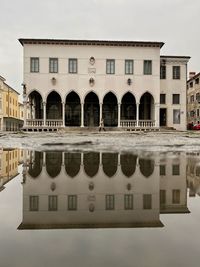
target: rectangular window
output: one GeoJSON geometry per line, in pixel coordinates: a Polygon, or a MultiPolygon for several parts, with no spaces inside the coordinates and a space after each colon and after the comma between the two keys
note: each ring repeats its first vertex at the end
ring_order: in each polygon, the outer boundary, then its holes
{"type": "Polygon", "coordinates": [[[48,210],[51,211],[57,211],[58,205],[57,200],[57,196],[55,195],[51,195],[48,197],[49,201],[49,205],[48,210]]]}
{"type": "Polygon", "coordinates": [[[144,75],[151,75],[152,73],[152,61],[150,60],[144,60],[144,66],[143,67],[144,75]]]}
{"type": "Polygon", "coordinates": [[[193,103],[194,101],[194,95],[191,95],[190,98],[190,103],[193,103]]]}
{"type": "Polygon", "coordinates": [[[31,57],[30,60],[30,72],[39,72],[39,58],[37,57],[31,57]]]}
{"type": "Polygon", "coordinates": [[[172,97],[172,104],[180,104],[180,94],[173,94],[172,97]]]}
{"type": "Polygon", "coordinates": [[[132,210],[133,208],[133,195],[131,194],[125,194],[124,197],[124,209],[127,210],[132,210]]]}
{"type": "Polygon", "coordinates": [[[180,124],[180,109],[174,109],[173,112],[173,123],[176,124],[180,124]]]}
{"type": "Polygon", "coordinates": [[[77,73],[78,71],[77,59],[70,58],[72,59],[69,59],[68,63],[68,67],[69,73],[77,73]]]}
{"type": "Polygon", "coordinates": [[[193,86],[193,82],[189,82],[191,83],[189,84],[191,89],[193,86]]]}
{"type": "Polygon", "coordinates": [[[58,73],[58,58],[50,58],[49,61],[49,72],[52,73],[58,73]]]}
{"type": "Polygon", "coordinates": [[[174,190],[172,190],[172,203],[175,204],[180,204],[180,190],[176,189],[174,190]]]}
{"type": "Polygon", "coordinates": [[[152,209],[152,195],[150,194],[143,194],[143,209],[152,209]]]}
{"type": "Polygon", "coordinates": [[[199,84],[199,78],[198,78],[196,79],[195,80],[195,84],[199,84]]]}
{"type": "Polygon", "coordinates": [[[39,196],[30,196],[29,199],[29,210],[32,211],[38,211],[39,209],[39,196]]]}
{"type": "Polygon", "coordinates": [[[161,65],[160,68],[160,79],[166,79],[166,66],[165,65],[161,65]]]}
{"type": "Polygon", "coordinates": [[[199,109],[197,109],[197,114],[198,118],[199,116],[200,112],[199,114],[199,109]]]}
{"type": "Polygon", "coordinates": [[[115,195],[106,195],[105,198],[105,206],[106,210],[114,210],[115,206],[114,199],[115,201],[114,196],[115,195]]]}
{"type": "Polygon", "coordinates": [[[180,79],[180,66],[173,66],[173,79],[180,79]]]}
{"type": "Polygon", "coordinates": [[[77,195],[68,195],[68,210],[74,211],[77,210],[77,195]]]}
{"type": "Polygon", "coordinates": [[[166,102],[166,94],[160,94],[160,104],[165,104],[166,102]]]}
{"type": "Polygon", "coordinates": [[[133,60],[125,60],[125,74],[133,74],[133,60]]]}
{"type": "Polygon", "coordinates": [[[172,165],[172,175],[180,175],[180,168],[179,164],[176,164],[172,165]]]}
{"type": "Polygon", "coordinates": [[[106,74],[115,74],[115,60],[113,59],[107,59],[106,62],[106,74]]]}
{"type": "Polygon", "coordinates": [[[166,204],[166,190],[160,190],[160,205],[162,205],[166,204]]]}
{"type": "Polygon", "coordinates": [[[165,176],[166,174],[166,166],[164,165],[160,165],[160,175],[165,176]]]}

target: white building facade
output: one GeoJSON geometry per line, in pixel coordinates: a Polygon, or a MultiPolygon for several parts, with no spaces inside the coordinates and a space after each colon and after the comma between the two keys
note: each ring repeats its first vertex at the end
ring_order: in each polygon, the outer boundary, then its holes
{"type": "Polygon", "coordinates": [[[160,42],[105,41],[78,40],[24,39],[18,39],[24,48],[24,103],[25,107],[24,114],[24,130],[42,130],[55,129],[66,127],[97,127],[102,117],[106,127],[130,128],[135,129],[148,128],[157,129],[161,126],[172,127],[178,130],[186,130],[186,95],[187,63],[190,57],[169,57],[160,55],[160,50],[164,43],[160,42]],[[28,120],[26,108],[30,107],[31,115],[28,120]],[[162,71],[162,80],[160,77],[162,71]]]}

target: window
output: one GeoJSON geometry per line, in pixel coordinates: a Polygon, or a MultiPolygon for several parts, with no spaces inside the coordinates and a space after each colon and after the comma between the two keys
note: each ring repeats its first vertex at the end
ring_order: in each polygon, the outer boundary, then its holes
{"type": "Polygon", "coordinates": [[[77,63],[77,59],[71,59],[73,58],[69,59],[68,63],[68,67],[69,73],[77,73],[78,71],[77,70],[78,68],[77,63]]]}
{"type": "Polygon", "coordinates": [[[172,99],[172,104],[180,104],[180,94],[173,94],[172,99]]]}
{"type": "Polygon", "coordinates": [[[68,195],[68,210],[69,210],[73,211],[74,209],[74,211],[77,210],[77,195],[68,195]]]}
{"type": "Polygon", "coordinates": [[[165,104],[166,102],[166,94],[160,94],[160,104],[165,104]]]}
{"type": "Polygon", "coordinates": [[[49,209],[47,210],[52,211],[57,211],[57,196],[55,195],[50,195],[49,198],[49,209]]]}
{"type": "Polygon", "coordinates": [[[173,79],[180,79],[180,66],[173,66],[173,79]]]}
{"type": "Polygon", "coordinates": [[[195,80],[195,84],[199,84],[199,78],[198,78],[196,79],[195,80]]]}
{"type": "Polygon", "coordinates": [[[160,79],[166,79],[166,66],[165,65],[161,65],[160,68],[160,79]]]}
{"type": "Polygon", "coordinates": [[[127,210],[132,210],[133,208],[133,195],[131,194],[125,194],[124,197],[124,209],[127,210]]]}
{"type": "Polygon", "coordinates": [[[58,73],[58,58],[50,58],[49,61],[49,72],[52,73],[58,73]]]}
{"type": "Polygon", "coordinates": [[[106,74],[115,74],[115,60],[113,59],[107,59],[106,62],[106,74]]]}
{"type": "Polygon", "coordinates": [[[125,60],[125,74],[133,74],[133,60],[125,60]]]}
{"type": "Polygon", "coordinates": [[[160,175],[165,176],[166,174],[166,166],[164,165],[160,165],[160,175]]]}
{"type": "Polygon", "coordinates": [[[143,68],[144,66],[143,72],[144,70],[144,75],[151,75],[152,73],[152,61],[150,60],[144,60],[144,65],[143,68]]]}
{"type": "Polygon", "coordinates": [[[197,93],[196,95],[196,99],[199,104],[200,102],[200,93],[197,93]]]}
{"type": "Polygon", "coordinates": [[[105,198],[106,210],[114,210],[115,205],[113,204],[115,204],[114,201],[114,195],[106,195],[105,198]]]}
{"type": "Polygon", "coordinates": [[[193,82],[190,82],[189,85],[191,89],[193,86],[193,82]]]}
{"type": "Polygon", "coordinates": [[[144,194],[143,197],[143,209],[151,209],[152,207],[152,195],[150,194],[144,194]]]}
{"type": "Polygon", "coordinates": [[[160,190],[160,205],[162,205],[166,204],[166,190],[160,190]]]}
{"type": "Polygon", "coordinates": [[[179,164],[176,164],[172,165],[172,175],[180,175],[180,168],[179,164]]]}
{"type": "Polygon", "coordinates": [[[176,124],[180,124],[180,109],[174,109],[173,112],[173,123],[176,124]]]}
{"type": "Polygon", "coordinates": [[[190,103],[193,103],[194,101],[194,95],[191,95],[190,98],[190,103]]]}
{"type": "Polygon", "coordinates": [[[197,109],[197,114],[198,118],[199,116],[200,112],[199,114],[199,109],[197,109]]]}
{"type": "Polygon", "coordinates": [[[174,190],[172,190],[172,203],[175,204],[180,204],[180,190],[176,189],[174,190]]]}
{"type": "Polygon", "coordinates": [[[39,72],[39,58],[37,57],[34,57],[30,58],[30,72],[39,72]]]}
{"type": "Polygon", "coordinates": [[[32,211],[38,211],[39,209],[39,196],[30,196],[29,199],[29,210],[32,211]]]}

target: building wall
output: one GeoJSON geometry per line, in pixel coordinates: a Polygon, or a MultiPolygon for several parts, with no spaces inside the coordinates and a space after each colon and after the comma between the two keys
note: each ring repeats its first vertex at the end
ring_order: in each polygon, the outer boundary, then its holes
{"type": "Polygon", "coordinates": [[[152,94],[156,103],[159,103],[159,80],[160,48],[151,47],[147,48],[141,47],[108,47],[74,46],[40,45],[24,45],[24,81],[27,86],[27,93],[28,93],[35,89],[39,91],[45,101],[50,91],[55,90],[60,93],[63,101],[68,93],[73,90],[78,93],[81,99],[81,102],[84,102],[84,98],[88,92],[93,91],[98,95],[101,104],[104,96],[107,92],[111,91],[115,93],[120,104],[122,96],[128,91],[130,91],[134,94],[137,103],[139,103],[141,95],[147,91],[152,94]],[[40,73],[30,73],[30,57],[40,57],[40,73]],[[78,58],[78,74],[68,74],[68,58],[78,58]],[[124,75],[124,59],[134,59],[134,75],[124,75]],[[59,73],[49,73],[49,58],[52,57],[58,58],[59,64],[59,73]],[[152,75],[143,75],[143,60],[153,60],[153,71],[152,75]],[[115,75],[110,75],[106,74],[106,59],[115,59],[115,75]],[[91,87],[88,80],[92,77],[95,79],[95,85],[91,87]],[[89,60],[92,55],[95,59],[95,64],[91,65],[89,60]],[[132,83],[130,86],[126,83],[128,78],[132,78],[132,83]],[[56,79],[56,84],[54,85],[51,80],[54,76],[56,79]],[[91,73],[95,70],[95,73],[91,73]]]}

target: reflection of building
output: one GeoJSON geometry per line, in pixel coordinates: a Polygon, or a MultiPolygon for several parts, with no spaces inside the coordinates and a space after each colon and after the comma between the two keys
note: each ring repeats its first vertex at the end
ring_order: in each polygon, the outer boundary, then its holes
{"type": "Polygon", "coordinates": [[[24,95],[25,113],[24,130],[56,130],[62,127],[74,126],[85,127],[97,127],[103,116],[105,127],[139,128],[157,128],[161,126],[173,127],[180,130],[186,130],[186,77],[188,57],[170,56],[160,56],[160,50],[163,45],[162,42],[107,41],[106,41],[77,40],[19,39],[24,48],[24,95]],[[26,110],[29,106],[32,117],[27,117],[26,110]]]}
{"type": "Polygon", "coordinates": [[[187,119],[188,123],[189,123],[193,122],[194,124],[199,122],[200,120],[200,72],[196,74],[192,72],[191,74],[190,72],[190,77],[188,81],[187,82],[187,119]]]}
{"type": "Polygon", "coordinates": [[[195,197],[196,195],[200,196],[200,164],[199,153],[198,155],[194,155],[189,158],[188,157],[187,166],[187,182],[189,190],[189,196],[191,197],[195,197]]]}
{"type": "Polygon", "coordinates": [[[10,131],[19,130],[23,125],[23,119],[20,118],[20,114],[19,110],[20,108],[18,100],[19,94],[19,93],[5,83],[5,79],[4,78],[0,76],[0,130],[10,131]]]}
{"type": "Polygon", "coordinates": [[[83,153],[50,152],[31,152],[29,163],[24,165],[23,172],[23,221],[18,229],[59,228],[104,227],[154,227],[163,226],[159,219],[160,213],[165,213],[178,212],[187,213],[186,174],[179,159],[159,162],[159,158],[141,158],[132,154],[104,153],[93,152],[83,153]],[[173,169],[171,173],[166,172],[169,168],[173,169]]]}
{"type": "Polygon", "coordinates": [[[19,154],[20,153],[18,149],[2,149],[0,155],[0,191],[4,189],[4,185],[15,177],[19,174],[18,172],[19,154]]]}

